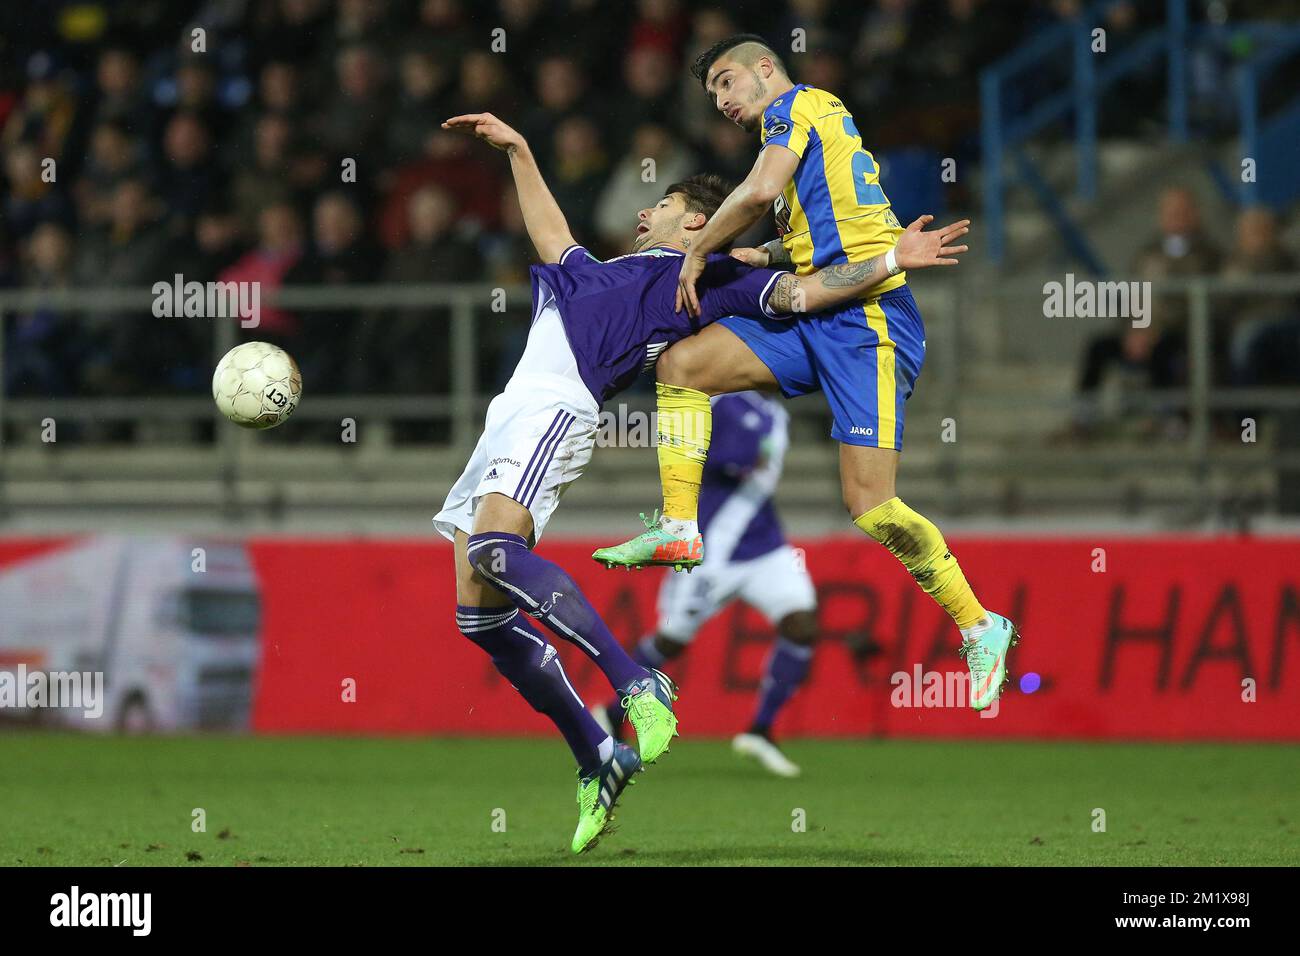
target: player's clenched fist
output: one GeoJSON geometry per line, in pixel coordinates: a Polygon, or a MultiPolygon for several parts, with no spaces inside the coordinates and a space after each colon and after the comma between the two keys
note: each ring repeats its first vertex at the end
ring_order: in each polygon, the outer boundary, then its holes
{"type": "Polygon", "coordinates": [[[443,129],[458,130],[472,134],[497,148],[508,152],[524,145],[524,139],[517,131],[490,113],[473,113],[459,115],[448,119],[441,124],[443,129]]]}

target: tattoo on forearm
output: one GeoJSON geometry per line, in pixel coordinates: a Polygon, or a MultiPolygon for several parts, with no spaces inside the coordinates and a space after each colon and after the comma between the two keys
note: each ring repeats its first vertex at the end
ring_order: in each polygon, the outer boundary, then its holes
{"type": "Polygon", "coordinates": [[[792,261],[789,253],[785,248],[780,239],[775,239],[763,244],[763,248],[767,250],[769,254],[769,267],[774,266],[790,264],[792,261]]]}
{"type": "Polygon", "coordinates": [[[850,288],[870,281],[879,271],[881,257],[874,257],[868,261],[839,264],[826,267],[811,276],[800,277],[787,273],[780,276],[776,281],[768,299],[769,308],[775,312],[785,314],[806,312],[806,290],[801,283],[815,279],[826,289],[850,288]]]}
{"type": "Polygon", "coordinates": [[[799,288],[799,278],[787,272],[778,278],[768,298],[768,305],[771,310],[779,314],[786,314],[803,310],[796,307],[796,303],[802,305],[802,294],[799,288]]]}
{"type": "Polygon", "coordinates": [[[823,285],[828,288],[841,288],[860,284],[872,277],[877,271],[877,257],[863,262],[856,262],[833,265],[820,270],[823,285]]]}

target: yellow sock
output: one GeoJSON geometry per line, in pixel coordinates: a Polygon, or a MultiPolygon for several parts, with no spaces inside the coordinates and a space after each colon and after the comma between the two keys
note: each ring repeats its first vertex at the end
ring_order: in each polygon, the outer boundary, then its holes
{"type": "Polygon", "coordinates": [[[958,563],[949,550],[940,530],[926,518],[908,507],[900,498],[894,497],[856,518],[853,524],[894,554],[924,590],[951,615],[958,627],[963,629],[978,623],[985,615],[958,563]]]}
{"type": "Polygon", "coordinates": [[[663,514],[671,518],[693,521],[697,519],[699,494],[704,465],[711,440],[712,412],[708,394],[694,389],[656,383],[658,422],[657,448],[663,495],[663,514]]]}

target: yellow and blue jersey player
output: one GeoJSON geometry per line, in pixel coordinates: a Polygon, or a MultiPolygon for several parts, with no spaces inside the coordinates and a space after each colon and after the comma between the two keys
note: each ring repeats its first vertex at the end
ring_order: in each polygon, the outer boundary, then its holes
{"type": "Polygon", "coordinates": [[[922,217],[902,230],[881,185],[877,165],[863,145],[850,111],[835,94],[792,81],[780,57],[761,37],[745,33],[717,43],[699,57],[691,69],[722,115],[762,139],[753,169],[691,242],[679,272],[678,306],[699,314],[695,285],[710,254],[724,248],[774,207],[780,237],[758,249],[733,250],[732,254],[754,266],[787,265],[801,275],[830,265],[889,272],[866,299],[828,313],[798,315],[787,321],[727,317],[666,350],[658,360],[659,462],[664,494],[663,515],[637,538],[593,555],[607,565],[638,566],[656,563],[654,555],[665,549],[704,553],[696,522],[700,479],[709,441],[709,395],[753,389],[779,391],[788,397],[823,390],[833,415],[832,437],[839,442],[843,501],[857,528],[892,552],[919,584],[955,621],[971,677],[971,707],[981,711],[997,701],[1006,678],[1006,657],[1019,632],[1011,620],[982,608],[939,529],[896,496],[895,481],[903,428],[903,410],[924,361],[925,333],[920,313],[907,285],[905,268],[957,263],[943,256],[965,251],[965,246],[948,246],[967,231],[964,221],[940,229],[938,258],[912,257],[910,244],[930,217],[922,217]]]}

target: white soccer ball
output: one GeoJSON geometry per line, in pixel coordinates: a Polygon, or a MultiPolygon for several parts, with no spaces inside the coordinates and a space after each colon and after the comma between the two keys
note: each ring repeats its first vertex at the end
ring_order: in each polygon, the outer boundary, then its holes
{"type": "Polygon", "coordinates": [[[219,362],[213,376],[212,391],[217,407],[225,417],[241,427],[256,429],[272,428],[286,420],[298,405],[302,390],[302,378],[296,363],[283,349],[265,342],[248,342],[232,348],[219,362]]]}

